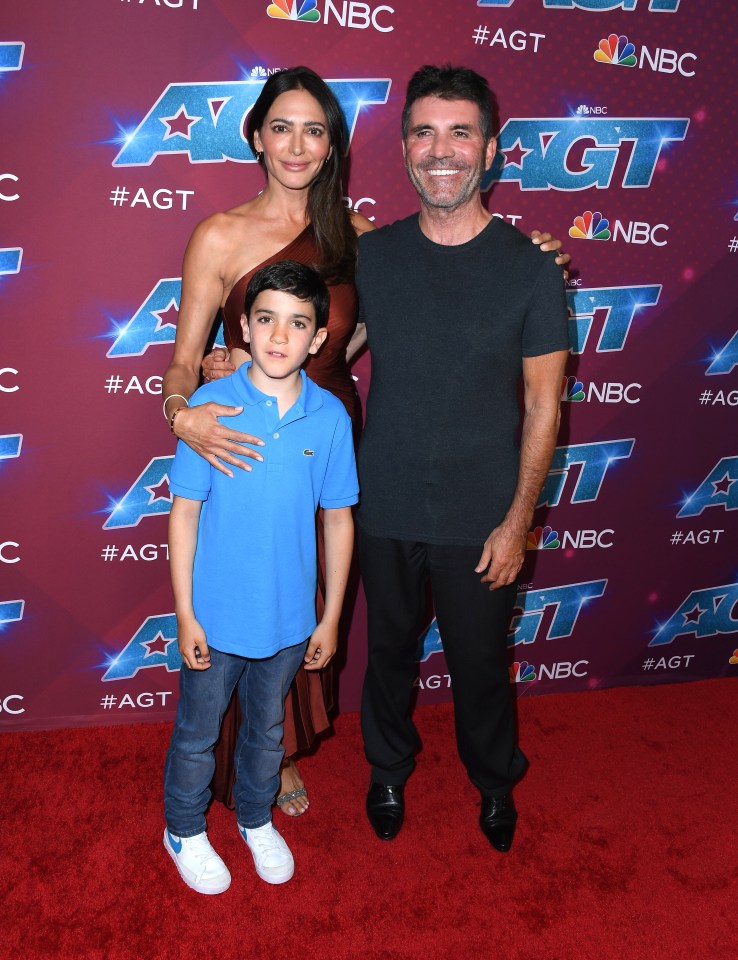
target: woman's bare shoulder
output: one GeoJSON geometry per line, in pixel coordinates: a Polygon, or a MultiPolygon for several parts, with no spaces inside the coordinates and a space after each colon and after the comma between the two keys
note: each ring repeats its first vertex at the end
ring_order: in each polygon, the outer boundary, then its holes
{"type": "Polygon", "coordinates": [[[226,211],[217,212],[208,216],[195,227],[190,240],[190,246],[210,252],[219,251],[226,251],[235,245],[241,245],[243,241],[243,235],[249,229],[249,225],[253,218],[250,208],[252,200],[226,211]]]}

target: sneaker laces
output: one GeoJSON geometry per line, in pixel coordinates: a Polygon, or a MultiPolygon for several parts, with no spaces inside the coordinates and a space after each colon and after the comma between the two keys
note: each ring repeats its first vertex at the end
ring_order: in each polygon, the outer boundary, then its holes
{"type": "Polygon", "coordinates": [[[200,878],[207,874],[211,864],[215,873],[219,873],[222,869],[220,863],[221,859],[210,843],[207,837],[207,833],[204,832],[190,838],[183,838],[183,844],[186,844],[188,857],[192,857],[200,867],[199,874],[200,878]]]}
{"type": "Polygon", "coordinates": [[[270,829],[258,828],[254,830],[249,830],[248,835],[249,844],[256,848],[265,866],[280,866],[285,860],[287,855],[280,842],[281,838],[270,822],[270,829]]]}

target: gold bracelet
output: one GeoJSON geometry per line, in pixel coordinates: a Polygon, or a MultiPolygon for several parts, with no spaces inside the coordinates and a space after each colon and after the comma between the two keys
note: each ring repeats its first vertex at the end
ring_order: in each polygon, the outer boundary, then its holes
{"type": "Polygon", "coordinates": [[[176,408],[171,417],[169,421],[169,427],[171,432],[174,433],[174,422],[177,415],[180,411],[187,409],[187,406],[181,406],[176,408]]]}
{"type": "Polygon", "coordinates": [[[183,400],[188,407],[189,405],[188,399],[182,395],[176,393],[166,397],[163,403],[163,407],[162,408],[165,419],[168,419],[166,413],[166,404],[168,400],[177,397],[183,400]]]}

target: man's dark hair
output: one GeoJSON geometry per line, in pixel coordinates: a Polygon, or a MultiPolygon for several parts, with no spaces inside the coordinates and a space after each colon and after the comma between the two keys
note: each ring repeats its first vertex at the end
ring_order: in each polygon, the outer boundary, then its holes
{"type": "Polygon", "coordinates": [[[487,79],[469,68],[447,65],[441,66],[423,65],[409,80],[402,116],[402,132],[403,140],[407,139],[410,113],[413,103],[418,99],[431,96],[446,100],[467,100],[477,105],[480,115],[480,129],[485,142],[489,141],[493,135],[493,116],[492,95],[487,79]]]}
{"type": "Polygon", "coordinates": [[[289,294],[302,301],[312,303],[316,318],[316,330],[326,326],[329,306],[329,294],[325,283],[317,271],[306,265],[293,260],[283,260],[268,265],[257,271],[248,283],[245,295],[244,312],[248,319],[254,303],[259,294],[268,290],[275,290],[289,294]]]}

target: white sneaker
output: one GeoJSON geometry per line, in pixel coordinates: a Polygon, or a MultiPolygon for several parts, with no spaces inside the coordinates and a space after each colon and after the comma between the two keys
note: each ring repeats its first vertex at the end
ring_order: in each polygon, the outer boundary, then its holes
{"type": "Polygon", "coordinates": [[[238,825],[240,833],[250,850],[254,860],[256,871],[260,878],[269,883],[276,884],[287,882],[294,875],[294,860],[286,843],[271,822],[255,829],[248,829],[238,825]]]}
{"type": "Polygon", "coordinates": [[[210,895],[219,894],[226,891],[231,883],[231,875],[224,862],[212,847],[205,831],[193,837],[181,838],[172,834],[166,827],[164,833],[164,846],[172,858],[184,882],[191,888],[200,893],[210,895]]]}

